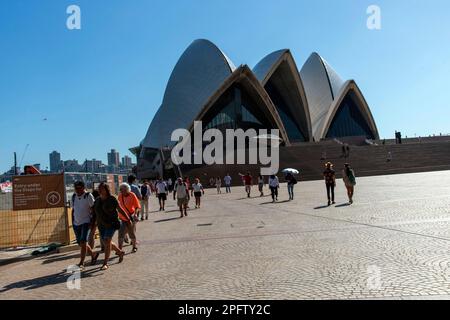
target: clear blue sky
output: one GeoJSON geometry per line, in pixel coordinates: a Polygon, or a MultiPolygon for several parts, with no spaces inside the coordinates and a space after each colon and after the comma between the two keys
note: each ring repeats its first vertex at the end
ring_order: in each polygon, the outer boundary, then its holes
{"type": "Polygon", "coordinates": [[[123,155],[129,147],[138,145],[162,100],[166,83],[177,60],[184,50],[196,38],[206,38],[216,43],[236,64],[246,63],[252,67],[269,52],[283,48],[291,49],[300,68],[311,52],[318,51],[345,79],[355,78],[371,107],[382,137],[392,137],[396,129],[410,136],[443,132],[450,133],[450,80],[450,2],[446,0],[309,0],[174,0],[170,1],[140,0],[127,1],[119,0],[2,0],[0,4],[0,173],[12,167],[12,152],[17,151],[20,158],[26,144],[30,146],[23,163],[41,163],[44,168],[48,165],[48,154],[53,150],[61,151],[63,159],[106,158],[107,151],[114,147],[123,155]],[[70,32],[66,27],[66,7],[71,4],[80,5],[82,13],[82,30],[70,32]],[[382,31],[371,31],[366,28],[366,8],[373,3],[379,5],[382,11],[382,31]]]}

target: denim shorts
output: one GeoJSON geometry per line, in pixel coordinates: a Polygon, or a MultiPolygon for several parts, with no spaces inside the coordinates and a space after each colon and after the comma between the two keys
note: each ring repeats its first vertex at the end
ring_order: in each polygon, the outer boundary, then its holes
{"type": "Polygon", "coordinates": [[[112,239],[116,231],[114,228],[108,228],[100,227],[99,225],[98,229],[99,229],[100,236],[102,240],[112,239]]]}
{"type": "Polygon", "coordinates": [[[83,242],[87,242],[88,235],[90,230],[90,224],[88,223],[80,225],[79,226],[73,225],[73,229],[75,234],[77,243],[79,244],[83,242]]]}

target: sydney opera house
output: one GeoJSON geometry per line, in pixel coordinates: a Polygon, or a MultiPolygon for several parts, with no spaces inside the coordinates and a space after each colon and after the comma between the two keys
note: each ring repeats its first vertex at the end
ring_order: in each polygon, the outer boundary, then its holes
{"type": "Polygon", "coordinates": [[[252,69],[245,64],[237,67],[217,46],[207,40],[196,40],[185,51],[176,65],[169,79],[162,103],[153,120],[144,139],[133,151],[138,157],[138,177],[153,177],[162,174],[171,167],[167,159],[171,154],[167,152],[176,143],[171,141],[171,135],[174,130],[180,128],[192,130],[194,121],[202,121],[204,130],[214,128],[221,130],[238,128],[247,129],[279,129],[283,148],[306,143],[319,143],[325,140],[350,137],[360,137],[372,140],[379,139],[377,127],[368,105],[361,91],[354,80],[344,81],[318,53],[312,53],[300,71],[290,51],[286,49],[273,52],[266,56],[252,69]]]}

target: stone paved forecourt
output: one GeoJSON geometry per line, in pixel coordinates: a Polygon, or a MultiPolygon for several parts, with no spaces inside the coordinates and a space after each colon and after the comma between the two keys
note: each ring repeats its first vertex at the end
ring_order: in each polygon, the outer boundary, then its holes
{"type": "MultiPolygon", "coordinates": [[[[287,203],[286,185],[281,185],[280,202],[272,205],[269,197],[259,198],[254,187],[252,199],[245,198],[242,186],[234,188],[232,194],[215,195],[215,190],[208,190],[201,210],[190,210],[188,218],[180,219],[173,202],[169,200],[168,213],[153,212],[149,221],[138,224],[139,250],[137,254],[127,254],[122,265],[118,265],[116,257],[108,271],[98,271],[102,261],[95,267],[88,266],[82,277],[80,290],[68,290],[66,284],[69,275],[64,270],[70,265],[78,262],[76,252],[51,255],[0,267],[0,299],[299,299],[448,299],[450,295],[450,183],[450,171],[360,178],[357,185],[354,206],[346,206],[346,195],[342,181],[338,181],[337,206],[325,207],[325,189],[322,181],[302,182],[296,186],[296,200],[287,203]]],[[[156,201],[152,199],[152,208],[156,210],[156,201]]]]}

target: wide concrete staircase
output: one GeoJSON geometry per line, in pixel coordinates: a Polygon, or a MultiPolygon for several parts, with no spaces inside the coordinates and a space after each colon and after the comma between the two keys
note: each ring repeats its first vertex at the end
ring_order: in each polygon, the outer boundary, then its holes
{"type": "MultiPolygon", "coordinates": [[[[350,146],[350,155],[346,160],[342,155],[342,146],[332,141],[300,144],[280,149],[280,170],[284,168],[294,168],[300,170],[300,180],[321,180],[325,162],[329,161],[333,162],[338,178],[345,162],[350,163],[358,176],[368,176],[446,170],[450,170],[450,141],[442,139],[430,141],[415,142],[399,145],[392,144],[380,145],[350,146]],[[392,161],[387,161],[389,151],[392,156],[392,161]],[[321,159],[326,154],[326,159],[321,159]]],[[[234,185],[242,184],[239,174],[249,171],[255,177],[259,174],[260,166],[256,165],[241,166],[237,165],[211,165],[213,166],[186,167],[182,168],[183,175],[193,178],[199,177],[205,185],[211,177],[223,177],[228,173],[232,176],[234,185]]]]}

